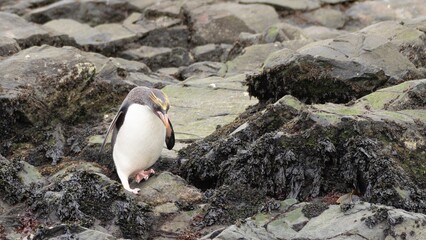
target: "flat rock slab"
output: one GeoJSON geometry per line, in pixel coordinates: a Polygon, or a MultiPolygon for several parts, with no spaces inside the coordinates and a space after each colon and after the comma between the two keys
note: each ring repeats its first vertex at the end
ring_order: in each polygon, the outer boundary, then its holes
{"type": "Polygon", "coordinates": [[[48,43],[51,38],[48,31],[42,27],[36,24],[28,22],[24,19],[14,14],[4,12],[0,12],[0,22],[2,23],[0,26],[0,37],[5,37],[13,39],[23,48],[40,44],[41,43],[48,43]]]}
{"type": "Polygon", "coordinates": [[[138,196],[136,196],[137,199],[144,202],[155,206],[167,203],[173,203],[177,201],[188,204],[199,202],[202,200],[202,194],[199,190],[194,187],[188,185],[185,180],[179,177],[168,172],[162,172],[157,176],[153,176],[148,179],[148,181],[143,181],[139,184],[135,183],[132,183],[131,188],[136,187],[140,188],[140,192],[138,196]]]}
{"type": "Polygon", "coordinates": [[[115,23],[98,25],[94,28],[87,24],[83,24],[71,19],[59,19],[50,21],[44,24],[44,26],[62,34],[66,34],[70,37],[74,38],[79,47],[88,51],[93,51],[102,53],[105,55],[111,55],[118,52],[125,47],[125,45],[134,41],[138,38],[138,34],[132,31],[120,24],[115,23]],[[65,29],[64,26],[68,26],[65,29]]]}
{"type": "Polygon", "coordinates": [[[261,32],[271,25],[279,22],[278,15],[272,7],[264,5],[245,5],[233,3],[220,3],[216,4],[202,6],[189,11],[189,15],[193,33],[191,41],[196,45],[202,45],[210,43],[233,43],[238,37],[241,32],[249,32],[253,33],[257,32],[261,32]]]}
{"type": "Polygon", "coordinates": [[[131,12],[139,10],[138,8],[128,3],[128,1],[94,0],[61,0],[45,6],[31,10],[27,15],[26,18],[33,22],[42,24],[51,20],[63,18],[69,19],[73,19],[77,21],[90,24],[92,26],[105,23],[111,23],[123,21],[131,12]]]}
{"type": "Polygon", "coordinates": [[[217,231],[200,238],[203,239],[228,239],[232,240],[241,239],[259,239],[263,240],[272,239],[305,239],[309,240],[314,239],[371,239],[384,239],[390,235],[394,237],[403,237],[409,235],[411,239],[416,239],[420,240],[426,232],[421,226],[426,220],[426,215],[406,211],[385,206],[362,202],[356,203],[347,211],[342,211],[340,205],[330,205],[318,216],[309,219],[305,217],[303,212],[313,205],[319,203],[301,203],[293,206],[292,209],[284,211],[273,211],[270,213],[260,213],[248,219],[242,224],[238,226],[232,225],[221,231],[217,231]],[[303,224],[295,224],[298,221],[303,224]]]}
{"type": "Polygon", "coordinates": [[[240,0],[239,3],[252,4],[254,3],[271,5],[272,6],[278,10],[311,10],[316,9],[320,7],[320,1],[318,0],[300,0],[296,1],[290,0],[240,0]]]}
{"type": "Polygon", "coordinates": [[[172,107],[169,113],[170,117],[173,121],[176,131],[176,138],[180,140],[195,140],[205,137],[214,131],[218,125],[222,125],[230,122],[233,120],[250,105],[254,105],[257,101],[249,98],[242,85],[242,81],[245,79],[245,75],[239,75],[232,78],[211,77],[203,79],[195,79],[184,81],[183,84],[166,86],[163,90],[169,97],[172,107]]]}
{"type": "Polygon", "coordinates": [[[271,54],[265,62],[262,73],[252,76],[248,80],[249,91],[251,95],[256,97],[263,101],[270,99],[276,99],[289,93],[307,102],[346,102],[367,94],[378,88],[394,85],[407,80],[425,77],[426,73],[420,66],[424,66],[425,50],[426,34],[421,30],[426,21],[423,17],[402,23],[391,21],[375,24],[357,32],[339,36],[335,38],[311,43],[295,51],[290,51],[286,49],[271,54]]]}
{"type": "Polygon", "coordinates": [[[136,49],[131,49],[121,52],[120,56],[124,58],[137,61],[141,61],[148,65],[152,70],[155,70],[166,67],[174,67],[187,66],[193,63],[193,58],[187,49],[179,47],[175,48],[171,48],[161,47],[158,48],[146,46],[141,47],[136,49]]]}
{"type": "Polygon", "coordinates": [[[226,63],[227,69],[226,76],[231,76],[241,74],[257,73],[261,71],[263,63],[271,53],[275,52],[281,49],[282,45],[279,43],[269,43],[267,44],[258,44],[247,47],[243,50],[241,54],[232,60],[226,63]]]}

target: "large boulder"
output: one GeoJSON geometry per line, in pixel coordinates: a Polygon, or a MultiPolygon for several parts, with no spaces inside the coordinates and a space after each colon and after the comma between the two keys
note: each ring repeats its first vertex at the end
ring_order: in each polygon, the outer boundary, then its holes
{"type": "Polygon", "coordinates": [[[279,22],[278,15],[272,7],[264,5],[259,5],[255,4],[251,5],[244,5],[233,3],[217,3],[219,4],[205,5],[194,9],[188,10],[189,22],[190,29],[193,33],[192,38],[192,43],[196,45],[201,45],[211,43],[233,43],[238,37],[241,32],[259,33],[271,25],[279,22]]]}
{"type": "Polygon", "coordinates": [[[353,99],[358,98],[380,88],[396,84],[407,80],[425,77],[426,73],[424,67],[426,35],[422,29],[426,23],[426,18],[417,18],[403,23],[391,21],[375,24],[357,32],[339,36],[335,38],[311,43],[295,51],[291,51],[287,49],[272,53],[264,63],[263,70],[260,74],[255,74],[248,79],[249,93],[263,101],[271,99],[276,100],[289,93],[306,102],[347,102],[353,99]]]}
{"type": "MultiPolygon", "coordinates": [[[[153,87],[160,87],[177,81],[152,72],[142,63],[130,61],[118,58],[108,58],[99,54],[84,52],[72,47],[55,48],[47,45],[39,47],[34,47],[23,50],[16,54],[0,61],[0,70],[3,74],[0,78],[0,131],[2,136],[0,148],[2,153],[7,156],[19,149],[26,149],[23,157],[35,158],[38,154],[31,154],[32,151],[46,152],[48,159],[52,158],[56,164],[57,155],[64,151],[62,146],[67,145],[67,127],[80,123],[84,123],[90,119],[101,119],[104,113],[119,104],[131,88],[138,85],[153,87]],[[11,140],[17,134],[21,137],[17,139],[11,140]],[[38,128],[44,131],[35,130],[38,128]]],[[[84,136],[81,132],[75,136],[84,136]]]]}
{"type": "Polygon", "coordinates": [[[184,160],[179,169],[181,176],[201,189],[219,189],[220,194],[214,199],[216,203],[214,213],[219,215],[216,219],[232,218],[233,214],[226,209],[232,208],[221,203],[233,202],[233,206],[251,206],[256,209],[259,203],[256,197],[261,198],[268,196],[281,199],[292,198],[304,200],[322,196],[335,192],[344,193],[354,191],[367,201],[393,206],[411,211],[426,213],[426,195],[424,170],[426,165],[425,159],[425,143],[426,115],[424,97],[426,93],[426,79],[411,81],[373,93],[349,105],[329,104],[306,105],[291,96],[285,96],[274,104],[269,105],[263,110],[253,114],[253,110],[249,110],[233,122],[201,141],[194,143],[180,151],[180,158],[184,160]],[[252,191],[250,198],[236,200],[235,196],[245,196],[246,191],[252,191]]]}

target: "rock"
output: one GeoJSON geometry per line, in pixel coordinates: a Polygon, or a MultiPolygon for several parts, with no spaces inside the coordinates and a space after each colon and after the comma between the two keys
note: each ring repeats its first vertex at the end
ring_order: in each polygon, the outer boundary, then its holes
{"type": "Polygon", "coordinates": [[[299,1],[285,0],[240,0],[239,2],[247,4],[251,4],[254,3],[271,5],[272,6],[278,10],[311,10],[316,9],[320,7],[320,2],[317,0],[303,0],[299,1]]]}
{"type": "Polygon", "coordinates": [[[21,48],[25,48],[37,45],[44,44],[52,43],[56,40],[50,34],[47,30],[40,26],[26,21],[22,18],[16,15],[9,13],[4,12],[0,12],[0,22],[2,22],[0,29],[0,37],[4,38],[4,37],[15,40],[21,48]]]}
{"type": "Polygon", "coordinates": [[[130,89],[137,85],[163,87],[177,80],[157,73],[152,73],[144,64],[117,58],[108,58],[99,54],[83,52],[73,47],[58,48],[47,46],[41,46],[23,50],[16,54],[0,61],[0,69],[3,74],[0,78],[0,131],[2,136],[0,148],[0,152],[6,156],[16,154],[32,164],[38,166],[47,162],[56,163],[64,156],[70,153],[79,153],[88,144],[85,138],[93,133],[94,126],[80,125],[80,130],[68,127],[81,123],[85,124],[90,119],[100,119],[106,111],[111,111],[112,106],[116,107],[122,100],[130,89]],[[19,134],[20,138],[10,142],[15,134],[19,134]],[[41,127],[44,131],[34,131],[34,126],[41,127]],[[74,140],[67,139],[75,134],[74,140]],[[59,124],[62,130],[57,132],[59,124]]]}
{"type": "Polygon", "coordinates": [[[14,204],[22,202],[28,198],[33,197],[35,193],[36,188],[40,187],[44,180],[43,179],[37,169],[25,162],[19,161],[9,161],[0,154],[0,181],[3,183],[0,187],[0,192],[2,197],[0,201],[4,201],[8,204],[14,204]]]}
{"type": "Polygon", "coordinates": [[[126,50],[120,54],[123,58],[134,60],[142,61],[148,65],[152,70],[156,70],[160,68],[169,67],[174,67],[185,66],[190,65],[193,61],[193,59],[189,52],[185,49],[180,47],[171,49],[172,48],[155,48],[147,46],[142,46],[141,48],[135,49],[126,50]]]}
{"type": "MultiPolygon", "coordinates": [[[[100,226],[107,231],[116,237],[122,236],[126,238],[130,238],[147,239],[150,233],[152,222],[152,216],[147,207],[137,202],[131,197],[127,196],[119,183],[111,180],[101,173],[78,169],[75,171],[68,169],[62,174],[56,176],[56,180],[50,185],[39,192],[32,205],[32,210],[44,218],[43,221],[55,223],[60,223],[65,222],[71,224],[80,225],[89,228],[99,229],[100,226]]],[[[44,238],[52,234],[49,230],[40,229],[38,234],[40,238],[44,238]]],[[[62,224],[55,224],[58,229],[62,224]]]]}
{"type": "Polygon", "coordinates": [[[318,216],[309,219],[305,218],[302,225],[294,230],[292,222],[302,220],[303,216],[295,216],[294,212],[300,212],[303,207],[306,203],[298,204],[293,206],[294,210],[277,211],[266,214],[259,214],[247,219],[240,225],[231,225],[214,236],[212,232],[201,239],[264,239],[358,239],[383,239],[388,236],[399,237],[409,236],[413,239],[420,239],[424,232],[423,228],[415,228],[425,222],[426,216],[423,214],[413,213],[385,206],[361,202],[354,205],[354,207],[346,212],[342,212],[339,206],[335,205],[330,205],[328,209],[318,216]],[[373,225],[369,224],[374,221],[373,225]]]}
{"type": "Polygon", "coordinates": [[[150,177],[148,181],[139,183],[140,184],[133,183],[130,187],[137,187],[141,189],[140,193],[137,197],[138,200],[152,205],[156,206],[167,203],[172,203],[177,201],[186,203],[187,204],[195,203],[201,201],[202,195],[199,190],[191,186],[188,186],[183,179],[168,172],[163,172],[157,176],[150,177]]]}
{"type": "Polygon", "coordinates": [[[98,231],[82,227],[83,226],[68,225],[62,224],[64,225],[58,225],[48,229],[43,228],[43,229],[37,231],[34,235],[34,239],[55,239],[59,240],[60,239],[73,238],[89,240],[96,240],[103,239],[114,240],[119,239],[105,232],[98,231]]]}
{"type": "Polygon", "coordinates": [[[241,32],[251,32],[249,33],[262,32],[267,27],[279,21],[278,16],[274,9],[271,7],[263,5],[244,5],[232,3],[217,3],[219,4],[205,5],[189,11],[190,31],[193,31],[192,39],[192,43],[196,45],[202,45],[210,43],[228,43],[230,44],[237,40],[238,36],[241,32]]]}
{"type": "MultiPolygon", "coordinates": [[[[397,101],[392,108],[397,110],[385,109],[379,106],[386,106],[396,99],[405,99],[406,93],[416,100],[418,96],[423,96],[425,79],[394,86],[402,95],[398,97],[383,97],[394,91],[392,88],[368,95],[358,102],[347,105],[328,104],[305,105],[293,97],[287,96],[255,114],[249,111],[242,115],[232,123],[217,131],[204,140],[193,143],[179,152],[181,159],[186,159],[179,168],[180,175],[194,185],[203,189],[217,188],[225,186],[229,188],[224,194],[231,192],[236,195],[243,194],[241,189],[250,188],[261,196],[270,196],[278,198],[296,198],[300,200],[322,196],[334,192],[349,192],[356,188],[366,201],[388,205],[407,210],[426,213],[426,204],[423,200],[426,194],[423,187],[426,180],[423,173],[424,165],[421,161],[425,147],[424,132],[426,122],[425,107],[418,99],[414,105],[404,103],[409,101],[397,101]],[[369,108],[365,101],[378,107],[369,108]],[[383,99],[381,105],[374,102],[383,99]]],[[[247,201],[239,203],[254,207],[259,203],[247,201]]]]}
{"type": "Polygon", "coordinates": [[[303,32],[305,36],[309,37],[309,38],[317,41],[319,40],[323,40],[327,39],[336,38],[341,35],[348,34],[348,32],[340,30],[334,29],[329,28],[321,26],[311,26],[303,29],[303,32]]]}
{"type": "Polygon", "coordinates": [[[202,209],[198,208],[193,210],[187,211],[183,211],[174,215],[169,219],[160,225],[159,229],[161,233],[160,237],[164,235],[165,239],[170,238],[170,236],[177,236],[175,235],[181,236],[186,234],[184,233],[193,232],[191,229],[191,222],[200,214],[202,209]]]}
{"type": "Polygon", "coordinates": [[[227,67],[227,71],[226,76],[231,76],[243,73],[253,73],[260,72],[262,68],[263,62],[267,59],[268,55],[282,48],[281,43],[271,43],[267,44],[259,44],[250,46],[244,49],[242,54],[234,59],[226,63],[227,67]]]}
{"type": "Polygon", "coordinates": [[[112,55],[124,48],[126,44],[130,43],[137,39],[137,35],[120,24],[105,24],[99,25],[93,28],[86,24],[82,24],[72,19],[51,20],[43,25],[57,32],[68,35],[70,37],[74,38],[79,46],[83,49],[102,53],[105,55],[112,55]],[[67,28],[62,27],[66,24],[67,28]]]}
{"type": "Polygon", "coordinates": [[[426,13],[426,7],[421,0],[411,0],[402,2],[394,0],[389,1],[381,1],[361,2],[357,2],[347,9],[345,14],[349,19],[346,29],[351,30],[358,29],[381,21],[396,20],[403,20],[415,18],[419,16],[424,16],[426,13]]]}
{"type": "Polygon", "coordinates": [[[253,45],[262,44],[281,42],[284,44],[288,44],[289,41],[302,40],[308,40],[308,37],[303,34],[302,29],[286,23],[278,23],[271,26],[264,30],[262,34],[255,34],[241,33],[239,37],[237,42],[235,43],[227,56],[227,60],[231,60],[242,54],[243,50],[248,47],[253,45]]]}
{"type": "Polygon", "coordinates": [[[175,47],[188,48],[190,37],[190,33],[187,26],[173,26],[168,28],[159,28],[149,32],[146,37],[143,38],[138,42],[142,45],[156,47],[164,47],[173,48],[175,47]]]}
{"type": "Polygon", "coordinates": [[[340,36],[336,38],[312,43],[305,46],[294,52],[284,50],[273,54],[265,61],[262,73],[248,77],[249,91],[251,95],[257,97],[262,101],[270,99],[276,100],[286,94],[290,94],[307,102],[346,102],[370,93],[376,89],[396,84],[407,80],[419,78],[426,76],[426,72],[420,67],[425,51],[417,51],[425,47],[425,34],[417,28],[424,23],[425,19],[419,18],[403,25],[397,22],[385,22],[370,26],[358,32],[340,36]],[[313,81],[315,82],[315,86],[309,84],[313,81]]]}
{"type": "Polygon", "coordinates": [[[345,24],[346,18],[345,20],[345,15],[340,11],[338,10],[325,8],[321,8],[308,13],[304,14],[305,18],[307,18],[309,22],[315,23],[330,28],[338,29],[342,28],[345,24]]]}
{"type": "Polygon", "coordinates": [[[232,45],[228,44],[209,44],[205,45],[199,46],[193,48],[191,52],[194,58],[194,61],[199,62],[205,61],[222,62],[225,60],[225,57],[230,49],[231,49],[232,45]]]}
{"type": "Polygon", "coordinates": [[[197,62],[185,68],[184,68],[179,72],[180,78],[184,80],[190,78],[200,79],[209,77],[214,76],[224,77],[226,70],[227,69],[225,64],[224,63],[216,62],[197,62]]]}
{"type": "Polygon", "coordinates": [[[41,24],[45,23],[51,20],[63,18],[64,19],[72,19],[83,23],[87,23],[92,26],[100,24],[119,22],[124,20],[131,12],[139,10],[138,9],[126,1],[95,0],[86,0],[82,1],[78,0],[60,0],[62,1],[55,2],[49,5],[33,9],[27,15],[27,20],[41,24]]]}
{"type": "Polygon", "coordinates": [[[20,48],[18,44],[14,39],[6,37],[1,36],[0,39],[0,57],[4,57],[7,56],[12,55],[20,51],[20,48]]]}
{"type": "Polygon", "coordinates": [[[189,79],[182,82],[182,85],[172,85],[166,86],[163,90],[168,96],[173,107],[169,114],[170,118],[173,119],[174,128],[179,129],[179,131],[175,132],[177,140],[194,140],[203,138],[211,133],[220,125],[228,123],[237,117],[248,106],[256,103],[257,101],[253,99],[249,99],[242,84],[245,78],[243,74],[235,77],[228,78],[212,77],[201,79],[189,79]]]}

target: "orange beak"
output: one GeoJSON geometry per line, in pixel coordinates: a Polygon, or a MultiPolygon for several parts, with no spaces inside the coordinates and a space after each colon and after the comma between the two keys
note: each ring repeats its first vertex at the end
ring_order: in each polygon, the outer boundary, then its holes
{"type": "Polygon", "coordinates": [[[166,136],[170,137],[172,133],[172,130],[170,126],[169,119],[167,114],[163,114],[162,112],[158,111],[157,112],[157,113],[164,125],[165,125],[166,129],[166,136]]]}

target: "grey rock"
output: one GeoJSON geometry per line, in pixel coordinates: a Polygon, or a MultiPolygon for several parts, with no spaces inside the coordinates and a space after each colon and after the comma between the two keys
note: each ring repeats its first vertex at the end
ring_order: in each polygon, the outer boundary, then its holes
{"type": "Polygon", "coordinates": [[[202,45],[210,43],[233,43],[238,37],[241,32],[252,32],[250,33],[262,32],[267,27],[279,21],[278,16],[274,9],[271,7],[263,5],[244,5],[232,3],[219,3],[217,4],[201,6],[188,12],[191,29],[192,32],[193,30],[192,41],[195,45],[202,45]],[[211,19],[208,21],[204,20],[206,19],[211,19]]]}
{"type": "Polygon", "coordinates": [[[282,48],[282,45],[279,43],[271,43],[267,44],[259,44],[250,46],[244,49],[242,54],[234,59],[226,63],[227,67],[227,71],[226,76],[231,76],[243,73],[255,73],[259,72],[262,68],[263,63],[270,54],[282,48]]]}
{"type": "Polygon", "coordinates": [[[190,34],[188,28],[188,27],[180,25],[181,26],[174,26],[167,28],[161,28],[155,29],[149,32],[146,36],[142,38],[139,42],[142,45],[156,47],[167,47],[172,48],[177,47],[188,48],[190,38],[190,34]]]}
{"type": "MultiPolygon", "coordinates": [[[[110,179],[101,173],[94,171],[80,169],[72,170],[74,167],[64,170],[63,173],[56,176],[56,180],[48,187],[43,189],[34,200],[33,205],[36,213],[46,216],[45,221],[59,223],[68,223],[75,226],[81,225],[98,230],[110,233],[108,234],[90,230],[79,230],[74,234],[83,234],[82,237],[92,233],[96,236],[100,236],[109,237],[111,234],[116,237],[147,239],[151,230],[152,216],[146,206],[137,202],[131,197],[126,194],[119,183],[110,179]]],[[[45,231],[42,227],[36,235],[39,238],[46,238],[53,234],[56,235],[56,231],[51,232],[47,226],[45,231]]]]}
{"type": "MultiPolygon", "coordinates": [[[[243,195],[248,188],[260,196],[271,196],[302,199],[319,197],[334,191],[349,192],[357,188],[365,200],[421,213],[426,213],[426,203],[422,200],[426,195],[423,185],[426,180],[421,172],[416,170],[417,160],[407,160],[421,158],[425,146],[424,131],[426,122],[425,107],[420,100],[398,101],[392,108],[397,110],[385,109],[396,97],[389,97],[396,89],[403,99],[407,94],[416,98],[423,95],[425,90],[423,86],[426,79],[412,81],[368,95],[359,103],[354,102],[346,105],[329,103],[325,104],[305,105],[295,98],[288,95],[254,113],[249,110],[233,122],[218,130],[202,141],[198,141],[180,151],[180,158],[187,159],[179,168],[180,175],[191,183],[207,188],[225,189],[223,194],[218,197],[224,201],[234,201],[231,195],[243,195]],[[369,101],[370,107],[363,101],[369,101]],[[321,168],[324,163],[327,167],[321,168]]],[[[229,213],[227,205],[215,205],[215,213],[223,212],[218,220],[233,216],[234,212],[229,213]]],[[[257,207],[258,202],[254,199],[240,200],[234,203],[238,206],[244,205],[248,209],[257,207]]]]}
{"type": "Polygon", "coordinates": [[[198,62],[207,61],[221,62],[224,61],[226,56],[230,49],[231,49],[232,45],[228,44],[206,44],[208,45],[203,45],[195,47],[191,50],[191,52],[194,57],[194,61],[198,62]]]}
{"type": "Polygon", "coordinates": [[[349,2],[352,0],[319,0],[323,3],[328,4],[335,4],[347,2],[349,2]]]}
{"type": "Polygon", "coordinates": [[[276,99],[289,93],[307,102],[323,102],[327,101],[338,102],[346,102],[352,99],[360,97],[371,92],[375,89],[396,84],[402,81],[424,77],[426,73],[421,67],[424,51],[417,51],[424,48],[425,33],[417,29],[426,19],[420,18],[415,21],[403,25],[397,22],[385,22],[376,24],[357,32],[339,36],[335,38],[312,43],[305,46],[290,54],[286,54],[281,57],[277,56],[274,61],[267,60],[264,65],[262,73],[248,78],[250,95],[258,97],[262,101],[271,98],[276,99]],[[307,83],[311,81],[317,82],[313,90],[308,87],[300,87],[303,82],[307,83]],[[279,81],[278,85],[270,84],[259,84],[267,79],[279,81]],[[336,86],[336,91],[330,91],[330,86],[336,86]],[[324,93],[319,89],[326,85],[324,93]],[[265,91],[264,87],[268,88],[268,86],[274,88],[265,91]],[[280,85],[286,87],[276,89],[280,85]],[[332,79],[332,83],[328,81],[332,79]]]}
{"type": "MultiPolygon", "coordinates": [[[[1,152],[7,155],[11,149],[20,150],[32,165],[40,165],[51,159],[61,159],[61,152],[66,155],[75,148],[69,146],[62,140],[61,134],[56,135],[54,130],[58,124],[62,124],[65,137],[70,134],[68,126],[95,117],[100,117],[107,110],[119,102],[131,88],[138,85],[163,87],[168,84],[178,82],[174,79],[151,71],[142,63],[116,58],[108,58],[100,54],[84,52],[72,47],[59,48],[48,46],[42,46],[25,49],[14,55],[0,61],[0,68],[3,74],[0,78],[0,131],[2,135],[1,144],[1,152]],[[28,144],[12,145],[11,140],[16,133],[22,136],[31,136],[28,144]],[[43,133],[36,134],[29,130],[35,126],[40,126],[44,129],[43,133]],[[46,153],[50,157],[46,159],[46,153]],[[65,144],[65,148],[61,147],[65,144]]],[[[77,138],[84,138],[84,134],[90,134],[90,132],[76,134],[77,138]]]]}
{"type": "MultiPolygon", "coordinates": [[[[227,60],[231,60],[240,55],[241,55],[244,49],[250,46],[258,44],[263,44],[281,42],[285,43],[289,41],[304,40],[299,43],[302,43],[309,38],[303,33],[302,29],[287,23],[278,23],[274,24],[266,29],[262,33],[257,34],[241,33],[237,41],[229,52],[227,56],[227,60]]],[[[289,46],[293,43],[288,43],[289,46]]]]}
{"type": "Polygon", "coordinates": [[[241,0],[238,2],[242,3],[249,4],[255,3],[271,5],[272,6],[278,10],[311,10],[316,9],[320,7],[320,1],[316,0],[302,0],[298,1],[286,0],[241,0]]]}
{"type": "Polygon", "coordinates": [[[356,30],[381,21],[394,20],[402,20],[415,18],[419,16],[426,16],[426,6],[422,0],[410,0],[402,2],[395,0],[389,1],[380,1],[362,2],[358,2],[354,3],[351,7],[347,9],[345,14],[350,20],[345,28],[349,30],[356,30]]]}
{"type": "Polygon", "coordinates": [[[34,237],[35,239],[40,238],[48,239],[53,240],[59,240],[69,238],[73,238],[89,240],[104,240],[102,239],[110,240],[114,240],[119,239],[107,233],[79,226],[68,225],[62,224],[63,225],[58,225],[51,227],[48,229],[44,229],[40,232],[36,232],[34,237]]]}
{"type": "Polygon", "coordinates": [[[328,39],[337,37],[344,34],[347,34],[348,32],[341,30],[334,29],[321,26],[311,26],[303,29],[303,33],[309,38],[315,40],[315,41],[328,39]]]}
{"type": "Polygon", "coordinates": [[[321,8],[308,13],[304,14],[305,18],[310,22],[324,26],[330,28],[340,29],[341,28],[345,25],[346,20],[345,16],[341,11],[333,9],[325,8],[321,8]]]}
{"type": "Polygon", "coordinates": [[[198,62],[186,67],[181,69],[180,73],[179,74],[181,79],[185,80],[186,79],[191,78],[200,79],[215,76],[223,77],[225,75],[226,71],[226,66],[224,63],[216,62],[198,62]]]}
{"type": "Polygon", "coordinates": [[[137,187],[141,189],[140,194],[136,198],[141,201],[155,206],[161,205],[167,203],[173,203],[177,201],[187,204],[192,204],[201,201],[202,197],[201,192],[197,189],[193,187],[188,185],[185,180],[179,177],[168,172],[162,172],[157,176],[153,176],[149,178],[146,182],[144,181],[138,184],[136,183],[132,183],[131,187],[137,187]]]}
{"type": "Polygon", "coordinates": [[[29,22],[18,16],[13,14],[4,12],[0,12],[0,22],[3,22],[0,26],[0,37],[5,37],[14,39],[18,43],[21,48],[26,48],[31,46],[38,45],[44,43],[48,43],[51,38],[48,31],[40,26],[29,22]]]}
{"type": "Polygon", "coordinates": [[[421,228],[416,228],[416,223],[424,222],[426,218],[425,214],[420,214],[406,211],[385,206],[362,202],[357,204],[348,212],[342,212],[338,205],[330,205],[328,210],[325,211],[320,215],[311,219],[302,219],[303,217],[295,216],[294,212],[300,212],[304,204],[295,205],[296,209],[291,211],[280,211],[267,214],[259,214],[247,219],[241,226],[231,225],[215,236],[211,234],[205,236],[200,239],[213,239],[217,240],[222,239],[296,239],[383,239],[387,236],[403,237],[409,235],[413,239],[421,239],[425,231],[421,228]],[[301,230],[295,231],[288,224],[296,220],[301,220],[306,221],[301,230]],[[372,226],[368,223],[373,221],[377,222],[372,226]]]}
{"type": "Polygon", "coordinates": [[[12,55],[20,51],[20,48],[18,44],[14,39],[2,36],[0,36],[0,57],[2,57],[12,55]]]}
{"type": "Polygon", "coordinates": [[[80,48],[92,51],[103,53],[105,55],[111,55],[124,48],[126,44],[132,42],[138,38],[137,34],[129,30],[120,24],[105,24],[99,25],[93,28],[86,24],[83,24],[71,19],[51,20],[43,25],[59,33],[65,34],[75,39],[80,48]],[[62,27],[66,24],[66,28],[62,27]]]}
{"type": "Polygon", "coordinates": [[[173,119],[174,128],[179,130],[176,134],[176,140],[195,140],[203,138],[210,134],[220,125],[228,123],[234,119],[250,105],[257,103],[256,99],[249,99],[244,87],[242,84],[245,78],[244,74],[230,78],[211,77],[203,79],[190,79],[182,82],[182,85],[172,85],[166,86],[163,90],[168,96],[173,105],[172,109],[169,113],[170,119],[173,119]]]}
{"type": "Polygon", "coordinates": [[[0,155],[0,181],[3,183],[0,188],[0,192],[2,196],[1,201],[5,201],[5,203],[10,205],[22,202],[28,198],[33,197],[37,189],[44,183],[44,179],[35,167],[25,162],[21,161],[11,161],[0,155]]]}
{"type": "Polygon", "coordinates": [[[77,21],[90,24],[92,26],[100,24],[119,22],[123,20],[132,12],[138,10],[137,8],[126,1],[106,0],[86,0],[82,1],[76,0],[62,0],[52,4],[31,10],[26,16],[30,21],[42,24],[51,20],[63,18],[76,20],[77,21]]]}
{"type": "Polygon", "coordinates": [[[128,0],[128,2],[132,5],[136,7],[140,10],[143,10],[148,7],[156,3],[158,1],[156,0],[128,0]]]}
{"type": "Polygon", "coordinates": [[[134,60],[142,61],[149,66],[152,70],[156,70],[160,68],[169,67],[174,67],[185,66],[189,65],[193,62],[193,58],[187,50],[183,48],[156,48],[147,46],[143,46],[137,49],[130,49],[125,51],[120,54],[123,58],[134,60]]]}

